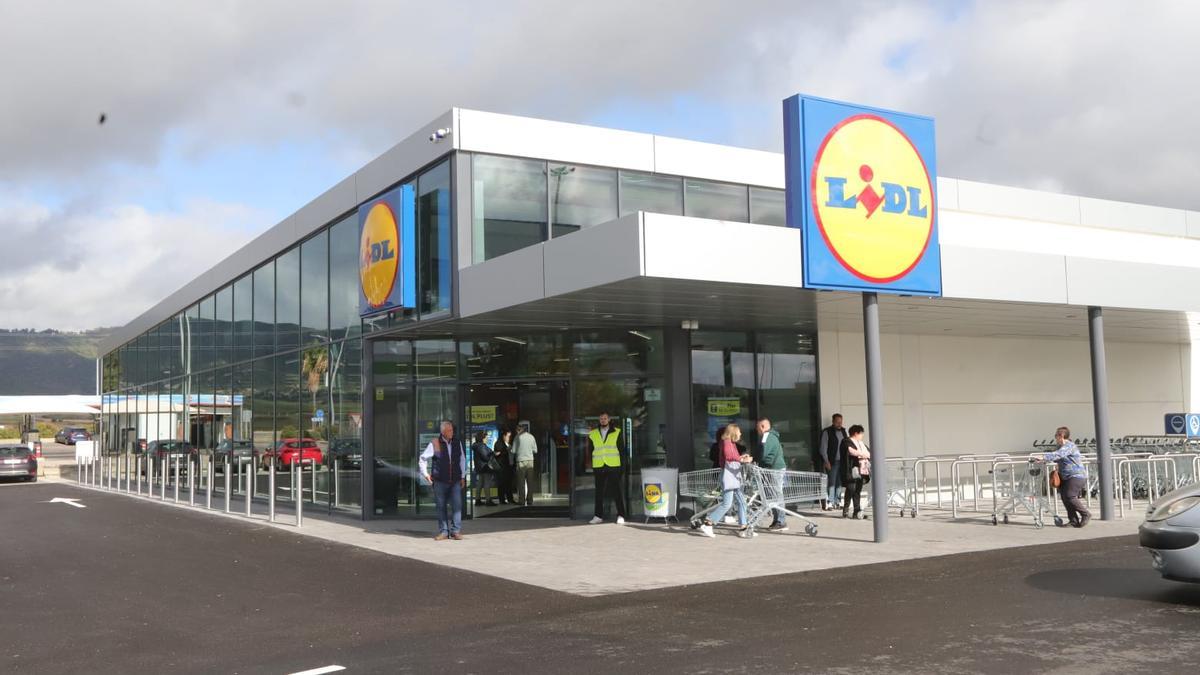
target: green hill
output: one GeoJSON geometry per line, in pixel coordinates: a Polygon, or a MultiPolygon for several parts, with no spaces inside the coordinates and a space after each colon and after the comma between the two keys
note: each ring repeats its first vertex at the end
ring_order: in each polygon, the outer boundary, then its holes
{"type": "Polygon", "coordinates": [[[66,333],[52,330],[36,331],[28,329],[0,329],[0,395],[43,394],[96,394],[96,360],[99,341],[111,333],[111,329],[102,328],[78,333],[66,333]]]}

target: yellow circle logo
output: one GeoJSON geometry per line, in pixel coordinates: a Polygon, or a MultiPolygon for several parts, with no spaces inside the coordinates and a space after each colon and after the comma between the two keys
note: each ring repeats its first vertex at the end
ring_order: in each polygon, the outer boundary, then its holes
{"type": "Polygon", "coordinates": [[[395,215],[390,207],[384,202],[379,202],[370,209],[363,224],[360,247],[360,280],[362,291],[369,305],[373,308],[381,307],[386,303],[393,290],[399,269],[399,231],[395,215]]]}
{"type": "Polygon", "coordinates": [[[644,498],[646,503],[651,504],[656,504],[662,500],[662,492],[660,484],[647,484],[645,487],[645,493],[644,498]]]}
{"type": "Polygon", "coordinates": [[[932,237],[935,210],[933,186],[925,163],[909,138],[891,122],[873,114],[859,114],[843,120],[827,134],[816,154],[811,174],[810,199],[819,231],[832,254],[848,271],[869,282],[886,283],[902,278],[920,261],[932,237]]]}

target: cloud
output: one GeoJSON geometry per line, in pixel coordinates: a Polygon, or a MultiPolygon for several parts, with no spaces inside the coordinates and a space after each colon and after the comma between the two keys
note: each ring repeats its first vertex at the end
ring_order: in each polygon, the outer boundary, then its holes
{"type": "Polygon", "coordinates": [[[127,322],[250,240],[248,223],[262,222],[263,214],[243,206],[199,201],[187,204],[178,212],[151,212],[138,205],[122,205],[93,210],[74,204],[58,211],[17,198],[0,196],[0,224],[5,234],[5,271],[0,277],[0,315],[4,326],[77,330],[127,322]]]}
{"type": "MultiPolygon", "coordinates": [[[[219,173],[221,158],[257,157],[322,138],[331,149],[324,163],[349,171],[452,105],[586,123],[616,121],[631,128],[773,150],[781,149],[780,100],[799,91],[936,116],[939,170],[942,175],[1199,210],[1200,89],[1193,85],[1200,44],[1193,36],[1200,3],[1165,0],[1152,9],[1113,0],[1003,3],[860,1],[836,3],[612,0],[604,3],[492,2],[295,1],[119,0],[103,3],[0,1],[0,59],[13,66],[0,70],[0,150],[0,228],[28,227],[50,212],[58,231],[41,231],[39,242],[77,242],[96,218],[124,233],[155,219],[252,234],[273,225],[272,208],[246,195],[206,195],[210,180],[189,194],[176,188],[167,206],[113,185],[153,185],[165,162],[186,181],[188,163],[219,173]],[[194,221],[197,202],[227,197],[245,202],[194,221]],[[255,212],[267,214],[261,222],[228,224],[255,212]]],[[[204,245],[209,258],[230,253],[232,239],[167,231],[162,235],[204,245]]],[[[264,186],[314,173],[281,159],[258,174],[264,186]]],[[[0,271],[0,288],[37,287],[38,279],[14,280],[15,271],[0,271]]],[[[94,313],[101,323],[123,321],[127,312],[94,313]]],[[[161,288],[137,299],[143,309],[165,295],[161,288]]],[[[0,303],[0,324],[17,309],[0,303]]],[[[198,272],[205,266],[189,259],[183,267],[198,272]]],[[[72,303],[58,303],[58,313],[75,311],[72,303]]]]}

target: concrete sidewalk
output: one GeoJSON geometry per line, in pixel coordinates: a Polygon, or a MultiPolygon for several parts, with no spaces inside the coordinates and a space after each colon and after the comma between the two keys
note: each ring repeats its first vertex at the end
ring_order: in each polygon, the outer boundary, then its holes
{"type": "MultiPolygon", "coordinates": [[[[1035,529],[1028,518],[1015,518],[1011,525],[992,526],[989,514],[954,520],[945,512],[928,511],[916,519],[891,517],[889,543],[873,544],[873,522],[812,514],[821,531],[815,538],[803,533],[803,524],[791,517],[788,533],[764,532],[749,540],[739,539],[732,530],[719,528],[715,539],[706,538],[691,530],[685,521],[678,525],[613,524],[589,525],[576,521],[545,519],[481,519],[464,522],[464,541],[432,541],[434,525],[431,521],[361,521],[306,512],[303,527],[206,510],[210,514],[411,559],[451,567],[572,594],[595,596],[728,580],[1087,539],[1136,534],[1141,516],[1106,522],[1094,520],[1085,529],[1048,527],[1035,529]]],[[[205,509],[131,496],[160,506],[205,511],[205,509]]]]}

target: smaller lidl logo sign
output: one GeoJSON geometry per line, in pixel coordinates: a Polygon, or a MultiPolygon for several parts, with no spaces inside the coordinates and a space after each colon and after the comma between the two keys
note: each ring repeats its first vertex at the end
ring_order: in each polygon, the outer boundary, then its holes
{"type": "Polygon", "coordinates": [[[804,282],[806,287],[848,290],[872,290],[910,294],[941,295],[941,281],[937,221],[933,123],[931,119],[796,95],[784,102],[789,226],[802,228],[804,282]]]}
{"type": "Polygon", "coordinates": [[[361,206],[359,210],[360,234],[359,257],[360,297],[360,314],[364,316],[392,309],[415,306],[415,208],[412,185],[405,185],[361,206]]]}
{"type": "Polygon", "coordinates": [[[644,500],[646,504],[652,505],[656,505],[660,503],[662,499],[662,485],[659,483],[649,483],[644,485],[644,500]]]}

